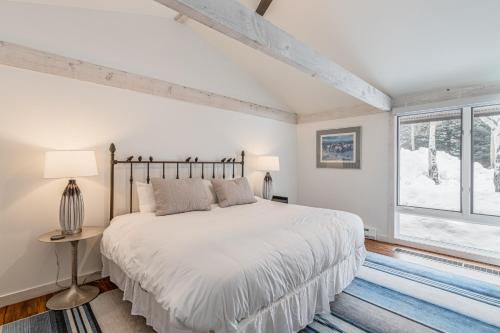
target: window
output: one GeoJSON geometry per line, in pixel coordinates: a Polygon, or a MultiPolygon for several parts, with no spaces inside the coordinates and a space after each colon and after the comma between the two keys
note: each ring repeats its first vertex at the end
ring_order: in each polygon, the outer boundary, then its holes
{"type": "Polygon", "coordinates": [[[473,115],[473,137],[472,135],[473,166],[472,170],[473,174],[472,182],[473,186],[473,213],[500,216],[500,106],[491,106],[486,107],[478,107],[472,109],[473,115]]]}
{"type": "Polygon", "coordinates": [[[445,247],[459,248],[460,251],[488,253],[497,258],[500,252],[500,166],[500,105],[468,107],[432,112],[421,112],[397,116],[397,199],[395,212],[396,226],[396,238],[445,247]]]}
{"type": "Polygon", "coordinates": [[[481,249],[485,251],[500,253],[500,228],[486,225],[480,225],[460,222],[444,218],[440,218],[407,214],[400,214],[400,235],[415,236],[429,241],[472,249],[481,249]]]}
{"type": "Polygon", "coordinates": [[[461,110],[439,113],[428,113],[411,116],[399,117],[399,205],[417,207],[455,211],[461,211],[461,147],[462,129],[461,110]]]}

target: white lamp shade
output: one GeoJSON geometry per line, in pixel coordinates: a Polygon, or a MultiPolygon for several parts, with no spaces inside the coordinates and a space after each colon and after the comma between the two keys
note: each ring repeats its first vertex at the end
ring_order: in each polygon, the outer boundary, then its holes
{"type": "Polygon", "coordinates": [[[280,170],[279,161],[279,157],[277,156],[259,156],[258,159],[257,164],[258,170],[263,171],[278,171],[280,170]]]}
{"type": "Polygon", "coordinates": [[[45,161],[44,178],[71,178],[89,176],[94,176],[98,174],[96,160],[94,151],[49,151],[45,153],[45,161]]]}

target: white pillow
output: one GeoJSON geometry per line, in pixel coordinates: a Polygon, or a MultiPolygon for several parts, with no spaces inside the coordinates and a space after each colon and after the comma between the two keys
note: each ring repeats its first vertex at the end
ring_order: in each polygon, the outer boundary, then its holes
{"type": "MultiPolygon", "coordinates": [[[[136,182],[136,186],[139,205],[139,211],[142,213],[151,213],[156,211],[156,203],[153,189],[152,184],[149,184],[140,182],[136,182]]],[[[203,182],[207,190],[210,201],[210,204],[217,204],[218,200],[212,185],[211,181],[204,179],[203,182]]]]}
{"type": "Polygon", "coordinates": [[[140,182],[136,182],[136,187],[139,205],[139,211],[142,213],[151,213],[156,211],[156,204],[152,184],[149,184],[140,182]]]}

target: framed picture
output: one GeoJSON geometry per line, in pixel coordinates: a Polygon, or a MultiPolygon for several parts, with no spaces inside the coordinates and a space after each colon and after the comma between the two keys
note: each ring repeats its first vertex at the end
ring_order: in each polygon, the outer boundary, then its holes
{"type": "Polygon", "coordinates": [[[360,159],[361,155],[361,127],[349,127],[351,128],[334,129],[317,131],[316,140],[316,162],[317,168],[343,168],[360,169],[361,163],[360,159]]]}

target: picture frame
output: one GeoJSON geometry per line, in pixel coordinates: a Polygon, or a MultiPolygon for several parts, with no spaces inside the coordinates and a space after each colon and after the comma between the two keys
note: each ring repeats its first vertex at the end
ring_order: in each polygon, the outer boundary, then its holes
{"type": "Polygon", "coordinates": [[[336,129],[322,130],[316,131],[316,164],[317,168],[330,168],[353,169],[361,169],[361,126],[336,129]]]}

